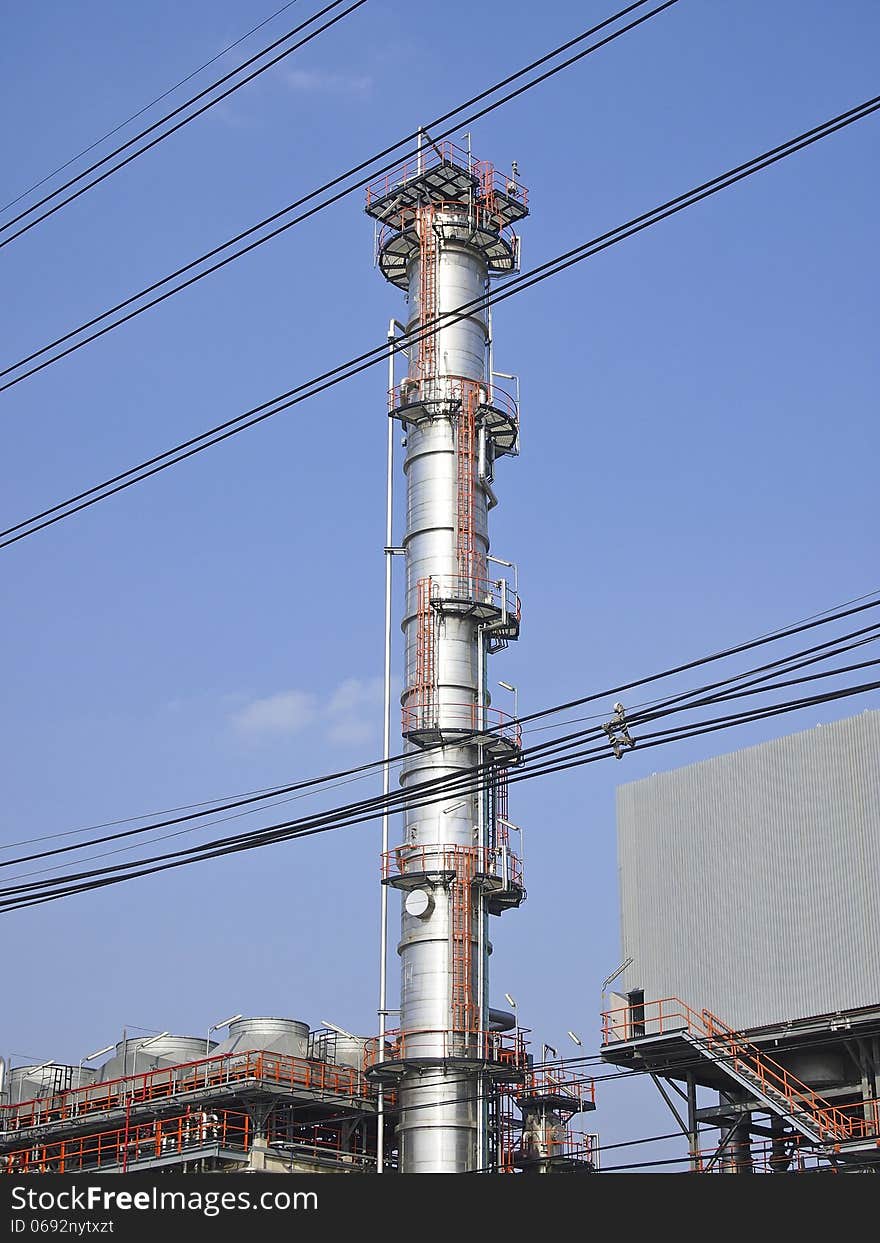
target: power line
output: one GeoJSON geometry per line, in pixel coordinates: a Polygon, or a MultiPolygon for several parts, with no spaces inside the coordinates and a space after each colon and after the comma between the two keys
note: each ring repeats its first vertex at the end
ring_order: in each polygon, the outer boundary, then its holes
{"type": "MultiPolygon", "coordinates": [[[[216,799],[173,809],[187,813],[170,819],[154,821],[150,824],[62,847],[57,847],[0,862],[0,867],[10,867],[141,835],[178,824],[215,816],[220,812],[236,810],[246,805],[257,811],[268,805],[266,800],[294,792],[342,785],[383,768],[386,763],[384,759],[283,786],[277,786],[240,795],[223,803],[216,799]]],[[[838,655],[877,638],[880,626],[878,621],[871,626],[847,633],[745,672],[662,700],[653,701],[650,706],[655,712],[631,710],[628,719],[633,725],[647,722],[667,714],[664,709],[672,708],[683,700],[737,684],[754,685],[768,679],[838,655]],[[841,642],[862,635],[869,631],[869,638],[862,638],[853,643],[841,642]],[[751,683],[743,682],[752,675],[751,683]]],[[[543,744],[537,744],[525,750],[524,758],[557,750],[568,740],[600,735],[600,728],[559,736],[543,744]]],[[[17,845],[37,844],[55,837],[77,836],[87,830],[77,829],[68,834],[57,834],[24,840],[17,845]]],[[[106,822],[94,828],[114,827],[148,818],[141,816],[106,822]]],[[[695,704],[690,704],[679,710],[685,710],[721,700],[721,695],[711,696],[695,704]]],[[[604,698],[620,693],[621,687],[613,687],[601,693],[604,698]]],[[[777,635],[771,632],[758,641],[765,644],[776,641],[777,635]]],[[[534,716],[545,716],[562,709],[557,707],[542,710],[534,716]]],[[[395,765],[405,758],[405,752],[388,758],[395,765]]],[[[666,677],[664,672],[641,682],[666,677]]],[[[480,731],[475,731],[472,741],[479,741],[480,731]]],[[[465,772],[482,771],[477,766],[465,772]]],[[[830,676],[845,670],[831,670],[830,676]]],[[[763,690],[773,690],[776,686],[765,686],[763,690]]],[[[839,611],[832,618],[841,616],[839,611]]],[[[718,656],[702,659],[712,660],[718,656]]],[[[874,607],[880,607],[878,600],[874,607]]],[[[790,627],[784,633],[792,632],[790,627]]]]}
{"type": "MultiPolygon", "coordinates": [[[[353,167],[160,279],[0,371],[2,378],[166,285],[365,170],[367,174],[352,185],[199,273],[0,387],[1,393],[171,297],[293,227],[371,183],[375,177],[394,170],[401,160],[415,153],[400,154],[390,163],[376,168],[377,162],[417,139],[420,131],[416,130],[353,167]]],[[[435,141],[442,141],[463,127],[473,123],[576,63],[675,4],[679,0],[667,0],[659,6],[490,105],[437,133],[437,127],[604,29],[650,1],[637,0],[623,9],[427,124],[424,128],[435,134],[435,141]]]]}
{"type": "MultiPolygon", "coordinates": [[[[155,146],[291,54],[307,44],[363,5],[368,0],[353,0],[349,7],[221,93],[117,163],[4,238],[0,239],[0,249],[8,245],[155,146]]],[[[40,200],[0,226],[0,235],[5,232],[143,138],[156,130],[217,88],[345,1],[332,0],[328,5],[273,43],[142,131],[40,200]]]]}
{"type": "MultiPolygon", "coordinates": [[[[847,644],[833,651],[824,651],[825,645],[819,645],[824,649],[820,654],[794,664],[789,664],[795,657],[787,656],[751,671],[749,673],[777,668],[777,672],[789,672],[821,662],[834,656],[876,641],[880,638],[880,633],[871,633],[866,637],[847,644]]],[[[522,731],[524,735],[536,733],[569,725],[606,719],[607,714],[601,713],[587,716],[568,718],[562,721],[540,726],[533,726],[522,731]]],[[[660,704],[667,705],[678,700],[689,699],[703,691],[691,690],[671,699],[659,699],[634,704],[627,710],[631,713],[646,710],[660,704]]],[[[742,683],[742,679],[748,677],[748,672],[714,684],[710,684],[703,690],[709,690],[728,684],[742,683]]],[[[830,672],[844,672],[842,668],[830,672]]],[[[876,627],[869,627],[868,630],[874,631],[876,627]]]]}
{"type": "MultiPolygon", "coordinates": [[[[564,711],[647,685],[661,677],[672,676],[736,655],[779,640],[803,633],[825,624],[859,614],[866,610],[880,606],[879,601],[869,604],[860,604],[840,610],[822,620],[809,620],[736,645],[668,669],[663,674],[639,678],[628,683],[558,705],[551,709],[543,709],[517,718],[521,724],[544,718],[552,712],[564,711]]],[[[874,629],[873,625],[836,638],[831,643],[868,633],[874,629]]],[[[806,649],[795,656],[804,655],[816,649],[806,649]]],[[[775,666],[781,662],[772,662],[767,668],[775,666]]]]}
{"type": "Polygon", "coordinates": [[[152,108],[213,64],[295,4],[299,0],[290,0],[285,4],[235,40],[227,45],[207,61],[170,87],[57,167],[21,192],[17,197],[0,206],[0,212],[4,212],[55,176],[152,108]]]}
{"type": "MultiPolygon", "coordinates": [[[[385,800],[384,796],[317,816],[270,826],[264,829],[132,862],[25,885],[12,885],[0,890],[0,909],[11,910],[41,904],[74,894],[206,860],[371,821],[380,817],[388,803],[404,800],[409,809],[435,804],[439,798],[434,790],[425,798],[419,797],[427,787],[436,787],[440,782],[428,782],[408,796],[406,790],[385,800]],[[42,892],[53,886],[54,893],[42,892]]],[[[646,734],[638,740],[642,750],[740,725],[839,700],[880,688],[880,680],[714,719],[692,725],[646,734]]],[[[612,757],[606,746],[585,750],[561,761],[552,760],[531,771],[510,774],[507,784],[514,784],[612,757]]],[[[466,771],[451,782],[444,777],[443,795],[472,775],[466,771]]]]}
{"type": "MultiPolygon", "coordinates": [[[[199,832],[209,827],[259,813],[263,811],[314,796],[311,791],[283,798],[274,798],[257,806],[223,816],[213,816],[199,824],[189,823],[189,827],[149,838],[151,843],[169,840],[192,833],[199,832]]],[[[85,862],[131,851],[139,848],[141,843],[133,843],[96,854],[88,855],[77,861],[77,867],[85,862]]],[[[14,879],[19,880],[29,876],[40,875],[59,870],[69,864],[60,864],[17,874],[14,879]]],[[[98,842],[86,842],[55,852],[46,852],[51,854],[85,850],[98,842]]],[[[343,781],[330,782],[325,788],[330,789],[354,783],[362,778],[353,777],[343,781]]],[[[152,825],[141,831],[155,832],[160,826],[152,825]]],[[[10,866],[21,861],[11,861],[0,864],[0,867],[10,866]]],[[[46,857],[46,855],[37,855],[35,859],[46,857]]]]}
{"type": "MultiPolygon", "coordinates": [[[[66,847],[50,849],[2,862],[0,867],[9,867],[135,836],[251,805],[258,811],[270,799],[293,792],[349,783],[346,779],[358,779],[383,768],[386,762],[382,759],[294,783],[247,792],[224,801],[214,799],[185,805],[152,815],[174,816],[135,829],[107,835],[66,847]],[[176,817],[177,812],[190,813],[176,817]]],[[[880,622],[832,638],[747,671],[683,693],[644,705],[645,709],[670,708],[682,700],[737,684],[752,676],[752,684],[841,654],[877,637],[880,622]],[[856,642],[843,642],[855,638],[856,642]]],[[[573,703],[582,704],[601,698],[608,699],[636,686],[645,685],[758,646],[765,645],[880,606],[880,599],[846,608],[839,607],[814,616],[822,620],[807,621],[766,633],[759,638],[648,676],[518,718],[520,723],[567,710],[573,703]]],[[[3,850],[130,823],[149,818],[145,814],[101,823],[89,828],[21,840],[4,846],[3,850]]],[[[591,735],[599,736],[600,729],[593,729],[560,736],[527,749],[524,755],[532,756],[558,750],[568,739],[580,740],[591,735]]],[[[633,725],[656,719],[657,713],[639,712],[637,707],[628,718],[633,725]]],[[[403,752],[386,761],[396,765],[405,758],[403,752]]],[[[473,731],[472,741],[478,741],[482,731],[473,731]]],[[[869,596],[860,596],[858,601],[867,601],[869,596]]],[[[718,696],[704,701],[713,703],[718,696]]]]}
{"type": "Polygon", "coordinates": [[[436,330],[461,321],[477,306],[494,306],[566,270],[632,236],[868,116],[880,109],[879,95],[662,204],[601,235],[570,250],[508,282],[501,291],[474,299],[398,338],[393,346],[380,345],[342,364],[129,469],[0,532],[0,549],[5,548],[136,484],[349,379],[387,359],[389,351],[400,352],[436,330]]]}
{"type": "MultiPolygon", "coordinates": [[[[206,808],[205,816],[227,808],[242,805],[237,801],[257,796],[268,798],[308,785],[322,785],[353,774],[361,774],[365,776],[388,763],[396,767],[404,757],[401,753],[396,756],[370,762],[345,770],[317,777],[295,785],[281,784],[214,798],[102,822],[69,830],[11,842],[0,845],[0,851],[79,835],[125,824],[129,824],[159,816],[169,816],[181,811],[206,808]]],[[[864,610],[847,607],[862,604],[879,594],[875,591],[858,596],[784,627],[763,634],[745,644],[719,651],[693,661],[617,687],[611,687],[585,698],[540,711],[529,716],[518,716],[515,721],[521,723],[568,709],[574,704],[583,704],[599,698],[609,698],[633,687],[664,679],[679,672],[722,659],[755,646],[769,643],[812,628],[811,622],[822,625],[864,610]]],[[[828,643],[838,643],[864,631],[855,631],[848,635],[839,636],[811,649],[790,655],[752,670],[748,673],[779,667],[800,655],[826,648],[828,643]]],[[[604,713],[522,731],[528,733],[589,720],[604,720],[604,713]]],[[[745,674],[687,692],[691,696],[738,679],[745,674]]],[[[648,708],[671,702],[668,698],[648,701],[634,705],[635,709],[648,708]]],[[[827,655],[837,654],[859,645],[854,643],[827,655]]],[[[864,608],[880,607],[880,599],[864,605],[864,608]]],[[[165,827],[164,822],[146,828],[165,827]]],[[[93,843],[82,843],[82,848],[93,843]]],[[[475,731],[474,737],[479,737],[479,731],[475,731]]]]}

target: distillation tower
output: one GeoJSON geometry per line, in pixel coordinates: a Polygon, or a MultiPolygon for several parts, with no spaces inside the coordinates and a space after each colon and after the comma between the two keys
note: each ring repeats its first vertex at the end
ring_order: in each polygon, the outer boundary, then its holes
{"type": "Polygon", "coordinates": [[[406,488],[404,637],[406,685],[401,699],[404,758],[400,781],[408,796],[402,844],[383,859],[384,882],[402,891],[400,1021],[374,1071],[398,1093],[400,1165],[402,1173],[486,1170],[498,1144],[500,1086],[522,1073],[520,1039],[502,1035],[488,996],[489,917],[519,905],[525,895],[520,857],[514,850],[507,810],[507,773],[521,756],[519,722],[493,707],[487,687],[487,657],[518,637],[521,611],[515,583],[491,573],[500,563],[490,556],[488,515],[497,502],[493,486],[496,460],[518,452],[518,406],[513,396],[494,383],[488,294],[490,279],[517,271],[519,241],[512,227],[528,214],[527,192],[517,180],[449,144],[422,143],[416,159],[368,190],[366,211],[378,222],[377,263],[384,278],[407,293],[408,374],[389,396],[389,411],[404,431],[406,488]],[[431,796],[432,783],[459,782],[438,800],[431,796]]]}

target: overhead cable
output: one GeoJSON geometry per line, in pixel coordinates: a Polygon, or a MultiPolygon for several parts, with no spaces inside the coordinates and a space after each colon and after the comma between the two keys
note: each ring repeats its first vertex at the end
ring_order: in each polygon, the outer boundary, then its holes
{"type": "Polygon", "coordinates": [[[88,508],[333,387],[386,360],[389,352],[405,351],[431,333],[467,318],[476,307],[495,306],[545,281],[742,180],[875,113],[880,107],[879,95],[682,194],[526,272],[492,294],[468,302],[397,338],[394,345],[382,344],[212,428],[0,532],[0,548],[4,548],[88,508]]]}

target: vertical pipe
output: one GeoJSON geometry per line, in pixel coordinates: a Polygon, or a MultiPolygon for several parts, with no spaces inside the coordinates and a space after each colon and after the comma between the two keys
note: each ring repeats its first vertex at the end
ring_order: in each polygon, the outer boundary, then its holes
{"type": "MultiPolygon", "coordinates": [[[[478,973],[477,978],[477,1038],[480,1043],[478,1058],[482,1059],[485,1055],[488,1010],[486,994],[488,976],[487,965],[486,908],[484,891],[478,887],[477,928],[478,973]]],[[[477,1140],[476,1171],[485,1171],[488,1165],[487,1120],[487,1108],[485,1076],[481,1071],[478,1078],[476,1104],[477,1110],[477,1140]]],[[[482,743],[478,741],[478,760],[480,775],[478,810],[478,837],[477,874],[486,870],[487,832],[486,799],[486,778],[483,771],[484,751],[482,743]]],[[[478,653],[478,683],[477,692],[478,714],[477,724],[480,732],[486,729],[486,678],[484,629],[478,626],[476,633],[478,653]]]]}
{"type": "Polygon", "coordinates": [[[690,1172],[695,1173],[701,1172],[701,1160],[699,1155],[698,1126],[696,1115],[697,1104],[696,1095],[696,1085],[693,1072],[688,1071],[686,1078],[689,1152],[690,1158],[690,1172]]]}
{"type": "Polygon", "coordinates": [[[487,385],[490,402],[493,397],[494,373],[494,347],[491,303],[489,299],[489,284],[487,280],[486,293],[487,299],[486,303],[487,325],[487,385]]]}
{"type": "MultiPolygon", "coordinates": [[[[389,384],[386,459],[386,512],[385,535],[384,665],[383,790],[386,808],[390,789],[391,683],[392,584],[393,552],[394,362],[395,321],[391,320],[388,331],[388,370],[389,384]]],[[[387,1006],[388,887],[382,883],[380,903],[380,974],[379,997],[379,1045],[376,1061],[384,1061],[387,1006]]],[[[377,1103],[377,1173],[384,1173],[384,1148],[385,1098],[384,1089],[380,1082],[377,1103]]],[[[382,861],[383,869],[389,845],[389,817],[387,809],[382,816],[382,861]]]]}

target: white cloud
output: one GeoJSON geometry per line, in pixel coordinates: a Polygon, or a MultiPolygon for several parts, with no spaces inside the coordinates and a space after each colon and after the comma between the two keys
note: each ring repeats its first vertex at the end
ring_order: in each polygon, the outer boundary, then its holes
{"type": "Polygon", "coordinates": [[[232,718],[233,725],[242,734],[251,737],[292,734],[303,729],[315,720],[317,713],[317,698],[313,693],[297,690],[291,690],[252,701],[234,714],[232,718]]]}
{"type": "Polygon", "coordinates": [[[254,740],[288,736],[310,727],[320,727],[328,741],[339,745],[353,746],[377,743],[381,735],[381,712],[383,700],[383,685],[380,677],[365,679],[347,678],[325,697],[303,690],[289,690],[241,704],[230,716],[231,724],[241,736],[254,740]]]}
{"type": "Polygon", "coordinates": [[[379,736],[383,695],[382,678],[368,679],[349,678],[342,682],[332,694],[326,709],[328,740],[345,745],[365,744],[379,736]]]}
{"type": "Polygon", "coordinates": [[[348,714],[365,707],[381,706],[383,699],[383,686],[381,677],[367,679],[349,678],[341,683],[331,697],[327,709],[328,716],[335,717],[348,714]]]}
{"type": "Polygon", "coordinates": [[[380,732],[378,722],[372,722],[365,719],[345,719],[333,723],[328,727],[327,734],[328,740],[343,745],[359,745],[368,743],[376,738],[380,732]]]}
{"type": "Polygon", "coordinates": [[[286,82],[295,90],[310,93],[363,94],[372,89],[373,79],[365,74],[359,76],[317,71],[291,70],[286,75],[286,82]]]}

